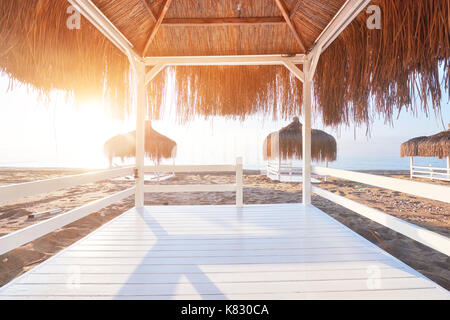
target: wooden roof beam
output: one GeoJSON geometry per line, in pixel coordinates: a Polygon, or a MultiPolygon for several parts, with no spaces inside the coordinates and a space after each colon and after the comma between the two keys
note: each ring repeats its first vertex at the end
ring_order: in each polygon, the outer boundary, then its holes
{"type": "Polygon", "coordinates": [[[184,26],[188,27],[203,26],[228,26],[251,25],[265,25],[284,24],[286,23],[284,17],[244,17],[240,18],[171,18],[165,19],[162,23],[163,26],[178,26],[176,27],[184,26]]]}
{"type": "Polygon", "coordinates": [[[180,66],[208,66],[231,65],[288,65],[295,64],[293,65],[302,64],[305,60],[305,55],[301,54],[290,56],[282,55],[241,55],[219,56],[180,56],[158,57],[145,57],[144,61],[147,66],[151,65],[180,66]]]}
{"type": "Polygon", "coordinates": [[[166,0],[162,8],[158,18],[146,44],[143,52],[143,56],[145,56],[152,42],[156,35],[169,8],[172,1],[173,0],[166,0]]]}
{"type": "Polygon", "coordinates": [[[285,20],[293,34],[300,47],[302,51],[306,51],[306,48],[303,42],[290,17],[289,11],[288,10],[283,0],[275,0],[275,1],[283,16],[285,20]]]}
{"type": "Polygon", "coordinates": [[[314,47],[320,47],[323,52],[345,29],[357,16],[367,5],[371,0],[347,0],[345,4],[341,8],[322,32],[316,40],[314,47]]]}
{"type": "Polygon", "coordinates": [[[307,59],[311,62],[308,80],[312,80],[321,54],[345,29],[357,16],[367,5],[371,0],[347,0],[341,8],[325,28],[316,40],[314,46],[307,55],[307,59]]]}
{"type": "Polygon", "coordinates": [[[132,44],[102,12],[99,8],[94,5],[91,0],[68,0],[69,3],[82,15],[91,23],[107,38],[120,50],[125,54],[130,57],[131,56],[134,58],[140,58],[136,51],[134,49],[132,44]]]}

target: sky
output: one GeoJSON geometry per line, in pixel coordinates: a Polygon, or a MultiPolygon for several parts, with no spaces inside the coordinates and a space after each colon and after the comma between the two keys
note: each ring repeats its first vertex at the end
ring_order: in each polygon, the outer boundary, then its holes
{"type": "MultiPolygon", "coordinates": [[[[18,87],[11,91],[7,91],[8,79],[0,75],[0,167],[65,167],[88,168],[107,168],[108,162],[103,153],[103,144],[110,136],[134,130],[136,122],[132,114],[128,120],[120,121],[114,119],[94,101],[76,107],[56,93],[52,98],[52,104],[45,106],[39,103],[37,95],[23,87],[18,87]]],[[[153,122],[153,127],[179,143],[175,164],[219,164],[234,163],[236,156],[243,156],[245,168],[260,168],[264,166],[262,155],[262,144],[266,135],[286,125],[291,121],[273,121],[254,116],[243,122],[221,118],[199,119],[180,126],[170,116],[162,120],[153,122]]],[[[427,117],[422,112],[415,116],[406,112],[401,112],[393,127],[384,123],[384,119],[377,119],[371,128],[371,136],[366,136],[366,128],[342,127],[338,130],[325,127],[321,124],[320,119],[313,119],[313,128],[324,130],[336,137],[338,146],[338,160],[329,166],[346,169],[409,169],[409,159],[399,157],[400,144],[410,138],[422,135],[432,135],[445,129],[450,120],[450,103],[445,97],[442,103],[442,118],[436,118],[433,113],[427,117]]],[[[418,158],[416,164],[445,167],[445,161],[431,158],[418,158]]]]}

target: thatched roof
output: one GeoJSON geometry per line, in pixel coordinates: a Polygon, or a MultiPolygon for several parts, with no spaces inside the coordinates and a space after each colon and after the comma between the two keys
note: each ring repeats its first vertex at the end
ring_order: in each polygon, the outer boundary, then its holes
{"type": "MultiPolygon", "coordinates": [[[[154,130],[151,125],[151,121],[146,121],[145,128],[145,155],[151,159],[158,162],[162,159],[168,159],[176,156],[177,145],[176,142],[154,130]]],[[[122,159],[135,157],[136,151],[136,131],[132,131],[127,133],[117,135],[107,140],[104,145],[104,151],[109,160],[111,165],[113,158],[118,157],[122,159]]]]}
{"type": "MultiPolygon", "coordinates": [[[[265,160],[270,159],[275,159],[278,153],[282,159],[290,159],[294,158],[298,159],[302,159],[302,125],[297,117],[294,117],[293,122],[279,130],[268,135],[264,141],[263,146],[263,155],[265,160]]],[[[315,129],[312,129],[311,134],[311,157],[313,161],[335,161],[337,156],[337,144],[335,138],[323,131],[315,129]]]]}
{"type": "Polygon", "coordinates": [[[419,156],[422,157],[436,157],[440,159],[450,156],[450,129],[439,133],[428,137],[424,136],[414,138],[402,144],[400,149],[401,153],[401,157],[419,156]]]}
{"type": "MultiPolygon", "coordinates": [[[[412,100],[419,95],[426,111],[429,107],[426,102],[432,100],[433,110],[439,110],[442,94],[439,82],[438,64],[443,62],[446,88],[450,88],[448,69],[450,53],[449,27],[450,0],[373,0],[372,4],[380,6],[382,14],[381,30],[371,30],[366,27],[368,15],[363,11],[321,56],[314,80],[314,92],[317,111],[321,112],[325,126],[354,121],[358,123],[368,122],[377,113],[383,114],[389,120],[399,109],[417,110],[412,100]],[[374,108],[369,107],[372,100],[376,102],[374,108]]],[[[171,2],[161,26],[155,36],[150,36],[164,5],[169,2],[159,0],[94,0],[92,1],[130,42],[138,54],[143,56],[174,55],[301,54],[312,48],[316,39],[345,2],[345,0],[282,0],[291,18],[297,37],[288,24],[282,21],[281,12],[274,0],[234,0],[222,1],[175,0],[171,2]],[[199,24],[194,21],[213,21],[219,17],[222,23],[199,24]],[[260,16],[266,22],[256,24],[251,21],[260,16]],[[227,23],[234,19],[241,19],[247,23],[227,23]]],[[[66,28],[68,2],[64,0],[0,0],[0,71],[9,76],[12,83],[24,83],[46,95],[51,89],[61,89],[78,98],[97,96],[106,99],[117,114],[122,116],[130,112],[129,69],[128,59],[83,17],[80,30],[66,28]]],[[[174,95],[164,89],[169,77],[175,77],[175,99],[179,119],[188,119],[194,115],[229,115],[241,118],[257,112],[275,117],[280,114],[286,119],[301,112],[301,83],[281,66],[219,67],[171,67],[154,79],[148,89],[150,117],[157,118],[167,94],[174,95]]]]}

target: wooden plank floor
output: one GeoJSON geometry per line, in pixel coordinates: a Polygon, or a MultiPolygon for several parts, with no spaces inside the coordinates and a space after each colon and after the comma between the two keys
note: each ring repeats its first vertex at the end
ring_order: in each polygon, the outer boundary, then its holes
{"type": "Polygon", "coordinates": [[[241,209],[231,206],[151,206],[141,210],[131,209],[63,251],[0,289],[0,299],[212,299],[449,299],[449,292],[363,238],[318,209],[312,206],[306,208],[299,204],[280,204],[276,205],[248,205],[241,209]]]}

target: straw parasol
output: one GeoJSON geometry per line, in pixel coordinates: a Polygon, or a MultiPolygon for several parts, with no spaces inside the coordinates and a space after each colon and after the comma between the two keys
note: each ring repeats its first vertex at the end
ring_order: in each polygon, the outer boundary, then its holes
{"type": "MultiPolygon", "coordinates": [[[[450,38],[448,24],[450,12],[450,0],[374,0],[370,3],[381,8],[381,29],[368,29],[366,23],[369,16],[364,9],[358,16],[323,53],[319,61],[314,79],[314,102],[326,125],[355,122],[368,123],[375,114],[383,114],[388,121],[399,109],[417,110],[414,97],[420,97],[426,111],[431,107],[425,103],[432,100],[433,109],[439,111],[442,95],[439,79],[439,65],[443,65],[443,80],[446,88],[450,88],[448,70],[450,54],[450,38]]],[[[243,55],[258,54],[302,54],[310,51],[318,37],[344,4],[345,0],[231,0],[227,1],[109,0],[92,0],[92,2],[129,42],[139,56],[243,55]]],[[[47,96],[56,88],[78,99],[95,96],[106,99],[117,116],[123,117],[130,113],[131,97],[129,90],[130,76],[128,58],[83,17],[79,29],[67,29],[69,3],[65,0],[0,0],[0,71],[10,78],[11,85],[24,84],[47,96]]],[[[212,66],[198,67],[179,66],[167,68],[148,84],[148,117],[154,119],[161,114],[168,98],[174,95],[178,118],[187,120],[197,115],[223,115],[241,118],[257,113],[271,116],[281,114],[285,119],[301,113],[302,89],[298,80],[282,66],[212,66]],[[166,83],[173,82],[176,90],[167,90],[166,83]]]]}
{"type": "MultiPolygon", "coordinates": [[[[145,132],[145,155],[156,162],[159,163],[161,159],[165,159],[174,158],[176,155],[177,146],[176,142],[154,130],[151,125],[151,121],[146,121],[145,132]]],[[[131,158],[135,157],[136,151],[136,131],[132,131],[127,133],[114,136],[106,141],[104,145],[104,151],[109,160],[110,166],[112,165],[112,158],[119,157],[122,161],[126,158],[131,158]]]]}
{"type": "MultiPolygon", "coordinates": [[[[272,144],[277,143],[272,140],[277,140],[273,135],[278,135],[278,142],[279,154],[282,159],[288,159],[293,158],[302,159],[302,125],[299,121],[298,117],[294,117],[293,121],[287,126],[279,130],[268,135],[264,141],[263,146],[264,160],[276,158],[276,154],[272,154],[272,144]]],[[[337,153],[337,144],[334,137],[321,130],[312,129],[311,134],[311,158],[315,161],[335,161],[337,153]]],[[[278,146],[274,145],[275,149],[278,146]]]]}
{"type": "Polygon", "coordinates": [[[402,144],[400,149],[401,153],[401,157],[412,157],[416,156],[425,157],[436,157],[440,159],[450,157],[450,127],[449,129],[428,137],[424,136],[413,138],[402,144]]]}

